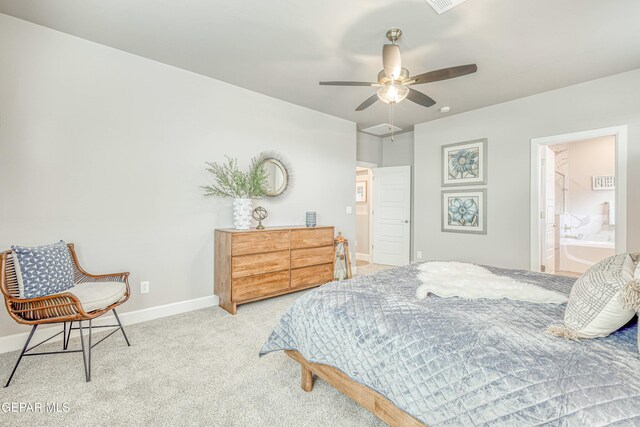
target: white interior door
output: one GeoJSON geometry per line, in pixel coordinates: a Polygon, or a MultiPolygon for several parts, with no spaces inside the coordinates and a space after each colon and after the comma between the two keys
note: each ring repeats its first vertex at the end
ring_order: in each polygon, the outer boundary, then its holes
{"type": "Polygon", "coordinates": [[[543,229],[541,246],[542,248],[542,263],[544,267],[544,271],[548,273],[555,273],[556,269],[556,232],[555,209],[555,152],[545,145],[544,149],[542,167],[542,188],[543,210],[542,217],[543,229]]]}
{"type": "Polygon", "coordinates": [[[411,171],[410,166],[400,166],[398,167],[386,167],[373,169],[373,208],[372,215],[373,223],[372,235],[373,246],[373,263],[400,266],[410,264],[410,225],[411,203],[411,171]]]}

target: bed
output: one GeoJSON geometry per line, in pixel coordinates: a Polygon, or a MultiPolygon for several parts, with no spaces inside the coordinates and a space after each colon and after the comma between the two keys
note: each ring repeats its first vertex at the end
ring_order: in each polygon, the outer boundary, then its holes
{"type": "MultiPolygon", "coordinates": [[[[260,356],[276,351],[284,351],[301,364],[303,390],[311,391],[315,375],[324,379],[392,425],[519,425],[640,425],[640,359],[638,355],[635,321],[606,338],[574,341],[554,337],[545,332],[548,325],[562,323],[565,305],[541,304],[520,301],[429,297],[419,301],[414,295],[419,284],[417,264],[344,281],[330,283],[304,295],[294,302],[276,326],[261,350],[260,356]]],[[[530,272],[488,267],[491,272],[568,294],[575,279],[530,272]]]]}

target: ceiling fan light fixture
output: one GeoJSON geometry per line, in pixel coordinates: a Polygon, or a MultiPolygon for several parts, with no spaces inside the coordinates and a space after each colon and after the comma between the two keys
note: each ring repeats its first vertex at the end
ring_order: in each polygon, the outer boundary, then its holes
{"type": "Polygon", "coordinates": [[[381,87],[377,92],[377,95],[380,100],[385,103],[390,104],[394,104],[399,102],[405,99],[409,93],[409,88],[403,85],[393,82],[391,82],[381,87]]]}
{"type": "MultiPolygon", "coordinates": [[[[477,64],[470,64],[444,68],[423,73],[412,76],[407,68],[402,67],[400,48],[396,43],[402,34],[401,30],[394,28],[388,31],[386,35],[391,44],[384,44],[382,54],[383,70],[378,73],[377,82],[341,81],[322,81],[319,85],[348,86],[360,86],[379,87],[376,93],[371,95],[354,110],[360,112],[375,104],[379,100],[390,105],[390,118],[393,125],[393,105],[407,98],[411,102],[427,108],[434,106],[437,102],[427,95],[410,87],[411,86],[455,78],[474,73],[478,70],[477,64]]],[[[426,0],[431,3],[443,8],[455,2],[455,6],[466,0],[426,0]]],[[[448,112],[447,107],[443,107],[442,113],[448,112]]]]}

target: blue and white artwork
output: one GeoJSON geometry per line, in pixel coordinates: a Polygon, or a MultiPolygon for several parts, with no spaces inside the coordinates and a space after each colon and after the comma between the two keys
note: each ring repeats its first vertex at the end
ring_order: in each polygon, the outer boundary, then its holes
{"type": "Polygon", "coordinates": [[[442,146],[442,186],[473,185],[486,184],[486,171],[487,167],[486,154],[486,139],[472,141],[442,146]]]}
{"type": "Polygon", "coordinates": [[[486,189],[478,190],[442,191],[442,231],[447,232],[457,232],[481,234],[486,234],[486,189]]]}

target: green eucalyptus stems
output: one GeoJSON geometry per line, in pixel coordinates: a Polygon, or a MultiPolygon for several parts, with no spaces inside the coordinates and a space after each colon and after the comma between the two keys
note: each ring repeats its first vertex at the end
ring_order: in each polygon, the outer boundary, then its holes
{"type": "Polygon", "coordinates": [[[207,162],[206,170],[215,177],[216,184],[201,187],[205,190],[205,196],[210,196],[236,198],[247,198],[251,199],[265,196],[267,191],[267,175],[260,157],[256,157],[252,158],[250,167],[248,171],[242,171],[238,168],[237,159],[226,156],[226,162],[222,164],[207,162]]]}

